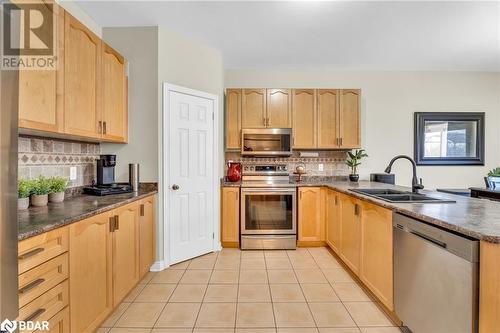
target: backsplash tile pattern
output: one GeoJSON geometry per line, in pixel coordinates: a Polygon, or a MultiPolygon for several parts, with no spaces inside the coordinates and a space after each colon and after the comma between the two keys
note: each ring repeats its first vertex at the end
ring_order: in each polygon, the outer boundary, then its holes
{"type": "Polygon", "coordinates": [[[297,165],[305,165],[307,176],[347,176],[349,173],[349,169],[345,163],[347,156],[346,151],[313,151],[318,154],[318,157],[300,157],[300,151],[294,150],[291,157],[242,157],[239,152],[225,152],[225,161],[237,161],[246,164],[287,164],[289,173],[293,173],[297,165]],[[319,164],[323,164],[323,171],[319,171],[319,164]]]}
{"type": "Polygon", "coordinates": [[[77,167],[77,179],[69,182],[69,187],[78,187],[91,184],[93,179],[95,179],[95,160],[99,157],[100,151],[100,145],[97,143],[89,143],[83,142],[23,135],[18,137],[18,166],[19,178],[25,178],[32,179],[42,175],[47,177],[58,176],[66,177],[69,181],[70,167],[77,167]]]}

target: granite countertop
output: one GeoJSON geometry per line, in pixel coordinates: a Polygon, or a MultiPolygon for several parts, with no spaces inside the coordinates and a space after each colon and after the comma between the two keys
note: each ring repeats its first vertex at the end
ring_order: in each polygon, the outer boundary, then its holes
{"type": "MultiPolygon", "coordinates": [[[[473,198],[433,191],[425,190],[419,192],[434,196],[432,197],[453,200],[457,203],[392,203],[351,191],[349,189],[360,188],[387,188],[405,191],[411,191],[410,188],[381,183],[365,181],[361,181],[357,183],[335,180],[330,177],[312,177],[301,182],[297,182],[291,179],[290,183],[294,183],[297,187],[304,186],[324,186],[349,195],[365,201],[370,202],[394,211],[469,237],[480,240],[493,243],[500,243],[500,202],[496,202],[488,200],[473,198]]],[[[241,183],[230,183],[223,180],[221,183],[224,186],[241,186],[241,183]]]]}
{"type": "Polygon", "coordinates": [[[88,218],[151,195],[157,193],[156,188],[144,188],[137,192],[104,196],[78,195],[67,199],[61,203],[50,203],[44,207],[31,207],[26,210],[18,211],[18,240],[23,240],[63,226],[88,218]]]}

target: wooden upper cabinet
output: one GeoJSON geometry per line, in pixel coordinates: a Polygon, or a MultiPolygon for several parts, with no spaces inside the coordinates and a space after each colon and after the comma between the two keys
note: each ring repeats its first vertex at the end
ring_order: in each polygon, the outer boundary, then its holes
{"type": "Polygon", "coordinates": [[[64,103],[65,133],[67,134],[92,138],[101,138],[101,129],[99,123],[101,115],[101,103],[100,99],[101,79],[101,40],[85,26],[66,12],[65,19],[64,72],[65,77],[64,92],[64,103]]]}
{"type": "Polygon", "coordinates": [[[356,89],[346,89],[340,90],[339,117],[339,127],[340,147],[348,149],[358,148],[361,146],[360,129],[360,90],[356,89]]]}
{"type": "Polygon", "coordinates": [[[339,91],[334,89],[319,89],[317,92],[317,112],[318,116],[317,120],[318,132],[318,140],[317,144],[318,148],[339,148],[339,142],[338,137],[339,116],[338,112],[339,106],[339,91]]]}
{"type": "Polygon", "coordinates": [[[266,123],[267,127],[272,128],[290,128],[292,123],[291,114],[291,94],[289,89],[267,89],[267,119],[266,123]]]}
{"type": "Polygon", "coordinates": [[[102,43],[102,79],[103,91],[102,128],[102,139],[117,142],[127,142],[128,136],[128,82],[125,69],[126,63],[124,57],[122,56],[107,44],[102,43]]]}
{"type": "Polygon", "coordinates": [[[293,148],[299,149],[300,148],[316,148],[316,91],[313,89],[294,89],[292,92],[292,117],[293,139],[293,148]]]}
{"type": "Polygon", "coordinates": [[[361,207],[357,199],[345,195],[341,195],[341,208],[340,217],[341,224],[340,228],[341,232],[340,241],[340,256],[353,272],[359,275],[360,257],[360,245],[361,237],[360,233],[361,215],[361,207]]]}
{"type": "Polygon", "coordinates": [[[154,262],[156,254],[155,253],[155,202],[154,196],[151,196],[140,201],[139,205],[139,266],[140,276],[142,277],[148,273],[154,262]]]}
{"type": "Polygon", "coordinates": [[[54,3],[46,9],[52,8],[55,13],[57,32],[57,68],[53,70],[23,70],[19,71],[19,127],[32,130],[37,130],[47,132],[62,132],[63,128],[63,110],[64,60],[64,10],[54,3]]]}
{"type": "Polygon", "coordinates": [[[298,240],[304,242],[310,241],[315,242],[324,241],[324,221],[322,212],[323,208],[322,202],[324,197],[321,187],[299,187],[298,192],[299,197],[298,202],[298,219],[297,223],[298,227],[298,240]]]}
{"type": "Polygon", "coordinates": [[[326,196],[326,202],[325,206],[326,208],[325,216],[326,232],[326,241],[329,246],[338,254],[339,252],[341,231],[340,226],[340,201],[339,194],[333,190],[327,189],[326,196]]]}
{"type": "Polygon", "coordinates": [[[222,187],[221,196],[221,208],[222,206],[221,215],[221,240],[224,247],[238,247],[239,241],[240,201],[240,187],[222,187]]]}
{"type": "Polygon", "coordinates": [[[226,131],[225,134],[225,141],[226,149],[240,149],[241,143],[241,97],[242,93],[241,89],[226,89],[226,101],[225,124],[226,131]]]}
{"type": "Polygon", "coordinates": [[[242,105],[241,109],[242,121],[242,128],[265,128],[267,123],[266,100],[266,89],[242,89],[242,105]]]}

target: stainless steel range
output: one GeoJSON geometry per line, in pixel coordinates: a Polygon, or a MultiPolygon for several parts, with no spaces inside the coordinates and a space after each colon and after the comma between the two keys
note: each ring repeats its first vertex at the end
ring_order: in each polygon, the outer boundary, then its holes
{"type": "Polygon", "coordinates": [[[296,189],[294,185],[289,183],[289,177],[286,165],[244,165],[242,173],[241,200],[241,249],[295,249],[297,232],[296,217],[296,189]]]}

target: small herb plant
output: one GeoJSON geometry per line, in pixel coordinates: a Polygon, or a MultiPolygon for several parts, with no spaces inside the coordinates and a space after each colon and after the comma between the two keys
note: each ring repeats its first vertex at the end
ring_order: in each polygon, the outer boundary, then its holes
{"type": "Polygon", "coordinates": [[[23,178],[18,180],[18,198],[27,198],[31,195],[33,186],[33,181],[26,179],[23,178]]]}
{"type": "Polygon", "coordinates": [[[346,165],[350,167],[351,169],[351,174],[355,175],[356,173],[357,175],[357,167],[362,163],[360,162],[364,157],[368,157],[367,153],[366,155],[364,148],[359,150],[355,150],[354,152],[349,151],[348,154],[349,158],[346,161],[346,165]]]}
{"type": "Polygon", "coordinates": [[[53,177],[49,179],[50,187],[50,193],[56,193],[63,192],[66,190],[67,186],[67,182],[66,178],[62,177],[53,177]]]}
{"type": "Polygon", "coordinates": [[[51,190],[50,181],[46,177],[40,176],[35,180],[33,182],[33,187],[32,194],[37,195],[45,195],[49,194],[51,190]]]}
{"type": "Polygon", "coordinates": [[[498,167],[493,169],[488,172],[488,176],[493,177],[500,177],[500,167],[498,167]]]}

